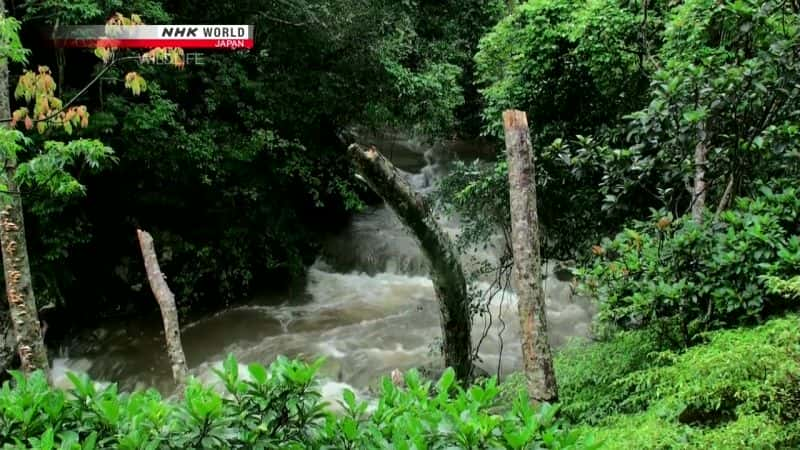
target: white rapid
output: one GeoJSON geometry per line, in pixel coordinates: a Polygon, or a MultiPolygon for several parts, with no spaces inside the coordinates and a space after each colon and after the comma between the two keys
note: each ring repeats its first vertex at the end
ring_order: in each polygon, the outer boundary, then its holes
{"type": "MultiPolygon", "coordinates": [[[[323,356],[328,360],[322,371],[324,395],[334,402],[346,387],[365,393],[392,370],[436,365],[440,359],[431,351],[440,337],[438,310],[425,262],[415,242],[388,208],[379,205],[355,216],[347,229],[327,239],[320,260],[309,269],[305,288],[299,292],[261,296],[185,325],[182,331],[183,344],[193,375],[210,382],[215,380],[211,368],[218,367],[228,353],[234,353],[241,363],[257,362],[268,364],[280,355],[310,359],[323,356]]],[[[62,356],[55,361],[54,376],[58,385],[68,385],[65,375],[67,370],[86,372],[97,380],[119,383],[124,390],[154,387],[168,394],[171,388],[170,370],[165,351],[158,316],[111,324],[83,335],[62,350],[62,356]]],[[[486,336],[481,340],[489,315],[477,319],[473,331],[474,342],[481,342],[479,364],[487,373],[505,375],[520,368],[520,351],[515,296],[504,290],[491,305],[491,325],[486,336]]],[[[593,310],[588,301],[573,296],[571,283],[551,260],[545,266],[545,285],[551,344],[558,347],[571,338],[588,336],[593,310]]],[[[422,145],[384,139],[377,144],[408,176],[413,186],[423,193],[429,192],[446,169],[455,146],[428,148],[422,145]]],[[[497,255],[490,244],[489,249],[477,251],[465,258],[465,264],[474,257],[495,262],[497,255]]],[[[454,236],[460,231],[457,218],[441,218],[442,225],[454,236]]],[[[474,284],[474,289],[489,289],[489,282],[481,281],[474,284]]],[[[461,156],[469,153],[461,143],[461,156]]]]}

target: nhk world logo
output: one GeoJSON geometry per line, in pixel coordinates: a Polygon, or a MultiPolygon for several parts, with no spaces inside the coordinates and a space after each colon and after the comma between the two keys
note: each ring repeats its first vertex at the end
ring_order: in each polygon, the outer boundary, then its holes
{"type": "Polygon", "coordinates": [[[201,36],[204,38],[229,38],[242,39],[247,37],[248,33],[248,26],[242,26],[163,26],[161,32],[161,37],[196,37],[201,36]]]}
{"type": "Polygon", "coordinates": [[[101,26],[74,26],[61,28],[56,32],[55,44],[60,47],[72,47],[93,48],[102,47],[147,49],[160,48],[207,49],[253,49],[253,25],[117,25],[101,26]]]}

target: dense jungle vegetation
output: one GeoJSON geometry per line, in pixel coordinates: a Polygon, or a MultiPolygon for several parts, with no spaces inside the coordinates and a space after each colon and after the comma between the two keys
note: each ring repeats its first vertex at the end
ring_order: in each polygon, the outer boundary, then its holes
{"type": "MultiPolygon", "coordinates": [[[[48,48],[40,29],[57,24],[102,24],[115,13],[139,15],[146,23],[254,24],[255,50],[203,54],[203,64],[182,67],[130,64],[109,69],[77,101],[90,113],[84,127],[31,130],[16,126],[26,139],[2,134],[3,156],[20,162],[15,179],[24,198],[26,234],[37,304],[56,339],[113,315],[131,315],[154,308],[133,233],[143,226],[158,240],[161,264],[183,312],[219,309],[262,288],[277,289],[301,278],[318,253],[320,238],[374,198],[355,178],[346,150],[352,128],[408,130],[438,140],[481,135],[498,149],[491,161],[459,162],[437,188],[436,201],[465,221],[460,248],[484,245],[498,229],[510,229],[508,167],[502,147],[502,111],[511,108],[527,111],[534,152],[543,256],[575,262],[576,289],[593,298],[598,308],[593,342],[576,342],[555,353],[558,404],[531,405],[518,375],[461,384],[450,369],[431,381],[410,370],[401,381],[385,379],[375,401],[361,400],[347,390],[336,413],[324,408],[316,380],[320,364],[280,359],[270,365],[241,366],[231,357],[218,373],[222,390],[191,381],[181,397],[165,399],[153,390],[130,393],[75,375],[71,392],[50,388],[44,375],[14,372],[0,391],[0,441],[6,448],[67,449],[119,448],[554,449],[800,448],[800,3],[788,0],[462,0],[250,0],[236,2],[133,0],[31,0],[7,4],[0,26],[0,56],[9,66],[12,92],[26,70],[48,65],[58,97],[65,100],[79,93],[105,66],[91,51],[48,48]],[[141,76],[135,96],[123,79],[133,69],[141,76]]],[[[27,105],[23,89],[11,108],[27,105]]]]}

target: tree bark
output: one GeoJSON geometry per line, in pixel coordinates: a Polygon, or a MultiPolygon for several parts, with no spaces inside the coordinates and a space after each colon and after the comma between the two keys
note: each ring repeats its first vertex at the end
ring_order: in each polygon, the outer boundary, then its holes
{"type": "Polygon", "coordinates": [[[705,210],[707,193],[706,170],[708,150],[706,142],[706,132],[704,123],[699,124],[698,141],[695,148],[694,161],[695,172],[693,190],[692,215],[694,221],[700,225],[703,221],[703,214],[705,210]]]}
{"type": "Polygon", "coordinates": [[[392,164],[374,146],[368,149],[354,143],[349,150],[357,170],[367,183],[394,211],[407,228],[413,233],[420,245],[423,252],[431,264],[431,274],[440,310],[443,341],[443,354],[446,365],[453,368],[458,379],[465,381],[470,379],[472,372],[471,320],[466,282],[460,260],[449,237],[443,232],[433,216],[431,209],[425,198],[413,190],[404,177],[398,173],[392,164]]]}
{"type": "MultiPolygon", "coordinates": [[[[42,369],[49,380],[49,365],[33,289],[31,272],[26,243],[22,199],[15,182],[16,161],[9,157],[3,164],[7,192],[0,194],[0,241],[9,310],[22,370],[25,374],[42,369]]],[[[11,117],[8,61],[0,61],[0,114],[4,117],[11,117]]],[[[4,2],[0,0],[0,13],[4,13],[4,2]]]]}
{"type": "Polygon", "coordinates": [[[7,370],[13,370],[17,353],[15,341],[15,335],[8,310],[5,303],[0,306],[0,380],[4,379],[7,370]]]}
{"type": "Polygon", "coordinates": [[[152,237],[147,231],[137,230],[137,235],[150,287],[159,305],[162,316],[168,355],[172,364],[173,377],[177,386],[177,394],[182,397],[188,375],[188,370],[181,340],[177,309],[174,295],[170,289],[160,269],[155,250],[152,237]]]}
{"type": "Polygon", "coordinates": [[[542,283],[539,231],[536,194],[535,168],[526,114],[522,111],[508,110],[503,113],[503,117],[509,172],[509,187],[511,218],[511,235],[514,265],[514,287],[518,300],[518,311],[520,322],[524,368],[529,396],[533,403],[557,401],[558,393],[550,345],[548,340],[544,293],[542,283]]]}

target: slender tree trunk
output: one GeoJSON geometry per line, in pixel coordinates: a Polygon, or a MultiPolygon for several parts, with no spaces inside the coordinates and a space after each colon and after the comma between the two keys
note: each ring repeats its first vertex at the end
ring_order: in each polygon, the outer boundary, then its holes
{"type": "Polygon", "coordinates": [[[151,289],[159,305],[162,316],[168,354],[171,361],[173,375],[177,388],[176,393],[182,397],[188,375],[188,370],[181,340],[177,309],[174,296],[165,279],[158,262],[152,236],[147,231],[137,230],[137,235],[151,289]]]}
{"type": "MultiPolygon", "coordinates": [[[[32,285],[32,279],[26,244],[21,193],[15,183],[16,161],[9,159],[4,162],[6,193],[0,193],[0,241],[6,286],[6,292],[11,320],[15,334],[17,348],[23,372],[28,373],[38,370],[43,370],[49,380],[49,365],[32,285]]],[[[0,61],[0,117],[11,117],[8,61],[0,61]]],[[[4,2],[0,0],[0,12],[4,13],[4,2]]]]}
{"type": "Polygon", "coordinates": [[[721,214],[730,204],[732,200],[735,181],[735,179],[733,172],[729,177],[729,179],[724,192],[717,207],[714,220],[716,222],[721,214]]]}
{"type": "Polygon", "coordinates": [[[694,221],[699,224],[703,222],[703,214],[705,210],[707,193],[706,170],[708,152],[705,125],[702,121],[699,127],[698,138],[698,142],[695,148],[694,161],[695,172],[693,190],[692,215],[694,221]]]}
{"type": "Polygon", "coordinates": [[[550,345],[548,340],[544,293],[542,283],[536,192],[535,169],[526,114],[522,111],[508,110],[503,113],[504,128],[509,170],[509,177],[511,220],[511,234],[514,264],[514,286],[518,301],[518,312],[521,326],[523,359],[529,397],[533,403],[557,401],[558,393],[550,345]]]}
{"type": "Polygon", "coordinates": [[[393,209],[400,219],[411,231],[419,242],[423,252],[431,263],[431,275],[440,309],[443,340],[443,354],[446,365],[453,367],[459,380],[468,380],[472,374],[471,318],[465,278],[459,258],[449,237],[443,232],[433,216],[430,207],[424,197],[414,191],[402,175],[373,147],[367,149],[357,144],[353,144],[348,148],[358,172],[378,195],[393,209]]]}

